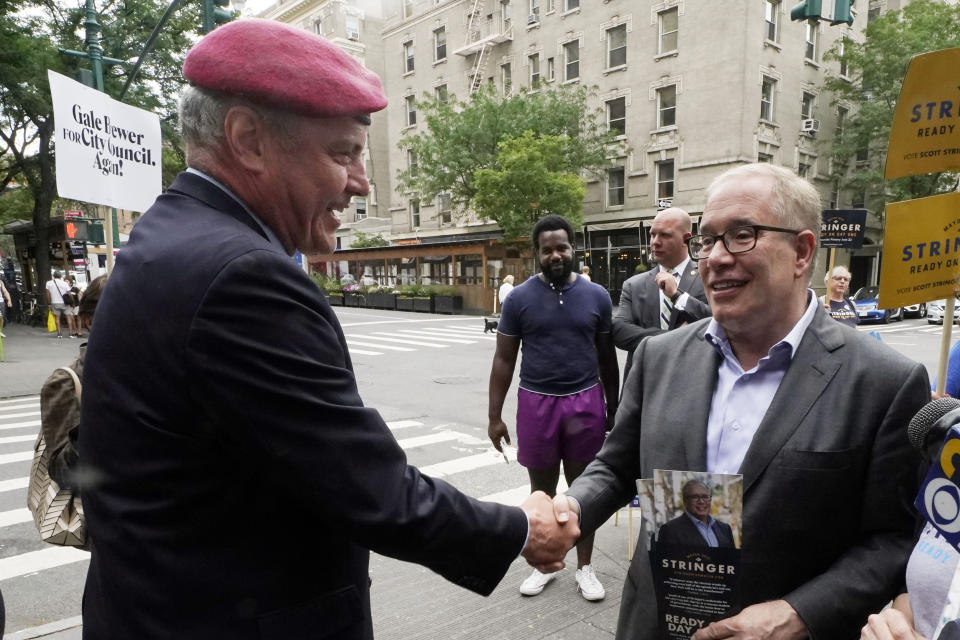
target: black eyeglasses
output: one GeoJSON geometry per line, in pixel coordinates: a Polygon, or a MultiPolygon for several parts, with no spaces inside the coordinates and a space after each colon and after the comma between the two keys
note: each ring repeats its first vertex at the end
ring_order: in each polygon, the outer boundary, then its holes
{"type": "Polygon", "coordinates": [[[755,248],[759,231],[772,231],[788,233],[796,235],[802,232],[800,230],[755,224],[734,227],[720,234],[700,234],[689,237],[686,242],[691,259],[700,260],[708,257],[718,240],[722,242],[727,251],[732,254],[738,254],[747,252],[755,248]]]}

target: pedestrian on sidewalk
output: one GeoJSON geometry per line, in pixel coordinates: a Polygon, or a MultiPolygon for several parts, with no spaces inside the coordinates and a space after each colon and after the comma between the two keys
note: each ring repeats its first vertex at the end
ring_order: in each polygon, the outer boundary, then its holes
{"type": "MultiPolygon", "coordinates": [[[[580,475],[602,446],[608,426],[612,426],[618,400],[619,370],[611,334],[612,303],[605,289],[574,272],[574,232],[569,222],[559,215],[548,215],[536,223],[531,234],[542,272],[514,288],[504,302],[497,331],[497,343],[489,382],[488,433],[495,448],[502,453],[502,441],[510,442],[508,429],[502,418],[502,407],[513,377],[519,350],[523,346],[516,423],[518,462],[527,469],[532,492],[542,491],[555,496],[561,465],[568,484],[580,475]]],[[[593,534],[578,540],[576,581],[582,597],[591,601],[604,599],[605,591],[592,566],[593,534]]],[[[539,595],[556,574],[535,570],[520,586],[521,595],[539,595]]]]}
{"type": "Polygon", "coordinates": [[[0,298],[0,338],[5,338],[6,334],[2,332],[4,321],[8,313],[7,309],[12,309],[13,303],[10,294],[1,278],[0,281],[0,294],[3,294],[0,298]]]}
{"type": "MultiPolygon", "coordinates": [[[[48,307],[55,318],[57,338],[62,339],[62,329],[61,316],[65,315],[66,305],[64,295],[68,292],[69,287],[61,278],[62,275],[60,271],[54,271],[53,276],[45,285],[45,294],[48,307]]],[[[72,323],[68,326],[72,327],[72,323]]]]}
{"type": "Polygon", "coordinates": [[[83,602],[84,638],[186,639],[325,638],[371,640],[369,550],[426,566],[461,587],[488,595],[520,554],[543,569],[557,569],[579,532],[575,526],[557,525],[547,494],[532,495],[520,508],[475,500],[408,465],[405,455],[377,410],[363,406],[341,324],[316,285],[290,257],[296,252],[332,255],[341,211],[369,191],[363,154],[371,114],[387,106],[379,78],[336,44],[298,28],[274,21],[245,18],[217,28],[199,41],[186,56],[183,71],[190,84],[181,95],[180,116],[188,166],[138,222],[117,261],[101,301],[85,359],[80,454],[89,483],[83,485],[84,510],[94,544],[83,602]]]}

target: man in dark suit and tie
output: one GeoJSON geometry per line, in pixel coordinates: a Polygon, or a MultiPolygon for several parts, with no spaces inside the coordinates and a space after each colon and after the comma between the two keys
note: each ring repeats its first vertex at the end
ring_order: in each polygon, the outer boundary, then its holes
{"type": "Polygon", "coordinates": [[[690,480],[683,485],[681,492],[684,508],[684,513],[662,525],[659,529],[657,539],[659,543],[672,545],[734,548],[732,529],[729,524],[715,519],[711,515],[712,492],[708,486],[699,480],[690,480]]]}
{"type": "Polygon", "coordinates": [[[617,311],[614,315],[612,334],[617,347],[629,352],[623,377],[625,381],[630,369],[634,351],[643,338],[656,335],[710,315],[710,311],[696,264],[690,261],[685,243],[692,230],[691,218],[684,210],[674,207],[659,212],[655,217],[650,230],[651,237],[650,252],[658,266],[624,281],[617,311]]]}
{"type": "MultiPolygon", "coordinates": [[[[593,463],[555,503],[559,518],[578,511],[583,532],[592,532],[636,493],[635,478],[652,477],[654,468],[743,474],[743,512],[739,579],[741,612],[698,631],[693,640],[745,639],[855,638],[867,615],[883,607],[899,590],[913,539],[914,519],[910,504],[917,491],[916,470],[920,460],[906,438],[906,423],[930,399],[926,369],[875,340],[841,325],[828,316],[808,286],[818,245],[821,215],[820,197],[811,184],[782,167],[761,163],[735,167],[716,178],[709,188],[699,234],[687,241],[692,259],[697,261],[714,317],[641,342],[624,388],[615,425],[593,463]]],[[[650,640],[658,637],[658,612],[644,531],[625,581],[616,637],[622,640],[650,640]]]]}
{"type": "Polygon", "coordinates": [[[80,458],[86,466],[83,499],[93,548],[83,605],[85,638],[213,640],[337,638],[371,639],[369,550],[424,565],[457,584],[482,594],[489,594],[519,553],[538,568],[557,570],[578,531],[574,522],[558,528],[549,498],[541,491],[518,508],[477,501],[411,467],[380,415],[362,403],[341,326],[319,289],[290,257],[295,251],[333,253],[340,210],[368,191],[363,158],[370,115],[387,104],[378,78],[339,47],[306,31],[273,21],[245,19],[220,27],[202,39],[185,58],[184,74],[191,83],[182,96],[180,114],[189,167],[139,220],[120,256],[100,303],[85,362],[80,458]]]}

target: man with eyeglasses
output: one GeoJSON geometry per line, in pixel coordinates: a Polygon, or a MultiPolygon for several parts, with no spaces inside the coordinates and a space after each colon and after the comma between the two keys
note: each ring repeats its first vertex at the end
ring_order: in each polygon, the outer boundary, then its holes
{"type": "MultiPolygon", "coordinates": [[[[828,316],[808,286],[817,251],[821,214],[820,197],[811,184],[782,167],[760,163],[734,168],[717,177],[709,187],[699,233],[687,240],[691,258],[697,261],[713,317],[641,342],[637,349],[614,426],[597,458],[555,503],[558,519],[578,517],[582,533],[592,532],[636,493],[635,479],[652,477],[654,468],[743,475],[743,514],[739,581],[741,613],[698,630],[693,640],[738,639],[855,638],[868,614],[882,607],[896,594],[912,544],[913,516],[909,504],[916,492],[918,457],[907,441],[905,427],[912,415],[930,399],[926,370],[873,338],[845,330],[828,316]]],[[[642,552],[648,536],[642,531],[622,594],[617,639],[645,640],[659,637],[656,599],[648,554],[642,552]]]]}
{"type": "Polygon", "coordinates": [[[710,315],[705,293],[696,264],[690,260],[685,242],[691,236],[692,222],[688,213],[680,208],[672,207],[659,212],[654,218],[650,231],[651,242],[650,246],[651,256],[658,266],[643,273],[631,277],[623,283],[618,308],[614,315],[612,334],[617,347],[628,352],[624,375],[625,380],[632,365],[633,353],[642,339],[656,335],[710,315]]]}
{"type": "Polygon", "coordinates": [[[681,489],[684,511],[681,515],[665,523],[659,528],[658,543],[691,547],[701,546],[725,548],[735,548],[732,530],[729,524],[715,519],[711,514],[712,492],[708,486],[699,480],[688,480],[681,489]]]}
{"type": "Polygon", "coordinates": [[[827,293],[820,300],[828,314],[836,320],[842,323],[854,327],[859,324],[859,319],[854,302],[847,296],[851,274],[844,266],[838,266],[833,269],[832,274],[826,274],[824,280],[827,287],[827,293]]]}

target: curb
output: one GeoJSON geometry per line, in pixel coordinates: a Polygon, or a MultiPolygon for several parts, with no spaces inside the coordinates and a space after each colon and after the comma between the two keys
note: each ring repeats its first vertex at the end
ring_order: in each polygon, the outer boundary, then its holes
{"type": "Polygon", "coordinates": [[[17,632],[3,635],[3,640],[27,640],[48,637],[54,634],[76,628],[78,632],[77,638],[79,638],[79,630],[82,626],[82,616],[76,616],[36,627],[24,629],[17,632]]]}

